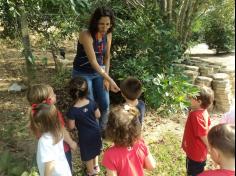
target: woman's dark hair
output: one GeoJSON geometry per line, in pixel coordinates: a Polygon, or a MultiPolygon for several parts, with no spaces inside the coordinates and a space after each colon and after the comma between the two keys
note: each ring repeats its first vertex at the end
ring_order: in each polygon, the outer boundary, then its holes
{"type": "Polygon", "coordinates": [[[88,93],[88,88],[87,81],[83,78],[79,76],[78,76],[74,78],[69,82],[69,93],[71,97],[74,101],[78,101],[76,100],[87,97],[88,93]]]}
{"type": "Polygon", "coordinates": [[[105,132],[105,138],[115,143],[115,145],[125,147],[129,147],[133,146],[136,141],[140,138],[141,134],[141,125],[138,120],[139,114],[139,110],[135,107],[128,107],[130,106],[125,107],[121,106],[117,106],[117,107],[112,108],[109,114],[109,116],[107,126],[105,132]]]}
{"type": "Polygon", "coordinates": [[[96,36],[95,35],[98,31],[98,23],[102,16],[103,17],[109,17],[110,19],[111,26],[108,31],[107,33],[113,32],[112,31],[115,24],[115,19],[113,11],[109,8],[105,7],[98,7],[95,11],[91,17],[89,25],[89,29],[88,29],[92,36],[96,36]]]}

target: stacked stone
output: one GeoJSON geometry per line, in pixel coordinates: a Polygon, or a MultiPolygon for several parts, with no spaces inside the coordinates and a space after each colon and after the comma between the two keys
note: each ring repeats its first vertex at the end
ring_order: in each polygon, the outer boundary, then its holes
{"type": "Polygon", "coordinates": [[[223,67],[219,65],[214,63],[212,63],[208,65],[213,68],[213,72],[215,73],[219,73],[221,68],[223,67]]]}
{"type": "Polygon", "coordinates": [[[216,109],[220,111],[225,112],[229,111],[231,104],[232,99],[231,92],[229,77],[227,74],[223,73],[217,73],[213,75],[212,76],[213,79],[212,84],[214,92],[215,103],[216,109]]]}
{"type": "Polygon", "coordinates": [[[210,77],[214,74],[214,68],[206,65],[201,67],[200,68],[199,72],[200,70],[200,74],[201,76],[210,77]]]}
{"type": "Polygon", "coordinates": [[[191,65],[199,67],[201,67],[207,64],[205,64],[205,63],[198,59],[198,57],[194,58],[195,57],[192,57],[189,62],[191,63],[191,65]]]}
{"type": "Polygon", "coordinates": [[[189,77],[192,84],[195,84],[195,80],[199,74],[198,69],[199,71],[199,67],[195,66],[187,66],[186,64],[184,74],[185,74],[189,77]]]}
{"type": "Polygon", "coordinates": [[[209,77],[202,76],[198,76],[195,81],[195,84],[199,86],[203,86],[210,87],[211,89],[211,84],[213,79],[209,77]]]}
{"type": "Polygon", "coordinates": [[[228,74],[231,88],[231,92],[234,97],[235,95],[235,72],[234,68],[223,68],[218,72],[223,73],[224,73],[228,74]]]}

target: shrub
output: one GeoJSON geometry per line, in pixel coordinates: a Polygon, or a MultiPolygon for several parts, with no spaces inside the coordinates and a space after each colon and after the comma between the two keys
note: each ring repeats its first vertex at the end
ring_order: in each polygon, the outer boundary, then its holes
{"type": "Polygon", "coordinates": [[[189,101],[187,100],[187,96],[193,96],[197,95],[198,91],[198,90],[194,85],[190,84],[188,78],[183,75],[179,73],[169,72],[170,73],[162,74],[157,74],[154,78],[147,80],[144,95],[145,99],[150,107],[157,109],[158,113],[165,116],[168,116],[174,113],[179,113],[177,112],[185,111],[189,106],[189,101]]]}
{"type": "Polygon", "coordinates": [[[205,28],[204,32],[205,40],[208,45],[210,49],[216,49],[216,53],[223,52],[230,52],[235,46],[235,41],[234,35],[235,37],[234,18],[234,1],[230,0],[226,0],[226,1],[219,2],[216,6],[212,7],[210,11],[207,14],[204,20],[204,24],[205,28]]]}
{"type": "MultiPolygon", "coordinates": [[[[156,109],[160,108],[159,112],[163,114],[169,114],[174,112],[183,110],[186,106],[185,97],[189,92],[192,93],[192,86],[181,76],[171,69],[172,63],[180,59],[183,53],[181,46],[176,37],[174,27],[170,25],[166,25],[162,20],[159,7],[154,3],[149,2],[144,9],[141,7],[133,9],[130,11],[124,7],[121,12],[118,13],[118,18],[114,34],[113,35],[113,54],[111,74],[117,81],[125,79],[128,76],[135,76],[143,82],[144,93],[142,98],[144,99],[149,107],[156,109]],[[161,81],[157,84],[156,84],[157,80],[161,81]]],[[[113,99],[116,96],[112,96],[113,99]]]]}

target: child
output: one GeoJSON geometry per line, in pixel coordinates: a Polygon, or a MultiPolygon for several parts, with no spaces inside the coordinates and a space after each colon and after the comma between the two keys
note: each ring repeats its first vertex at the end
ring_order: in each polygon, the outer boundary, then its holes
{"type": "Polygon", "coordinates": [[[58,112],[56,108],[53,104],[39,103],[41,104],[34,104],[34,105],[30,114],[30,119],[32,127],[33,132],[41,134],[38,141],[37,154],[37,163],[40,175],[43,176],[55,175],[72,176],[69,165],[66,159],[63,147],[63,130],[58,118],[58,112]]]}
{"type": "Polygon", "coordinates": [[[211,158],[212,158],[214,162],[220,166],[220,169],[206,171],[200,174],[199,176],[235,176],[235,125],[229,124],[219,124],[210,129],[208,136],[209,146],[211,158]]]}
{"type": "Polygon", "coordinates": [[[144,174],[143,168],[150,170],[154,169],[156,164],[154,159],[149,151],[147,146],[141,138],[141,124],[137,120],[139,116],[139,111],[134,107],[129,107],[129,109],[127,105],[125,110],[123,107],[118,106],[118,107],[113,108],[109,114],[108,124],[105,132],[107,139],[115,143],[114,145],[105,151],[102,163],[105,168],[106,166],[107,176],[143,176],[144,174]]]}
{"type": "Polygon", "coordinates": [[[75,77],[70,81],[69,86],[69,92],[71,96],[74,101],[74,106],[69,109],[67,116],[69,118],[68,125],[70,129],[74,129],[76,127],[78,131],[79,141],[80,152],[82,161],[84,161],[86,165],[87,170],[86,175],[89,176],[95,175],[99,173],[100,169],[98,165],[98,155],[100,155],[102,144],[98,119],[100,116],[100,112],[95,102],[87,98],[88,92],[88,87],[87,83],[85,79],[81,77],[75,77]]]}
{"type": "Polygon", "coordinates": [[[140,114],[139,118],[138,118],[140,123],[142,124],[144,119],[145,111],[145,104],[142,100],[138,100],[142,92],[142,85],[140,81],[136,78],[132,77],[128,77],[127,79],[123,80],[120,86],[121,91],[122,95],[124,98],[126,102],[125,104],[129,106],[131,106],[135,107],[139,110],[140,114]]]}
{"type": "MultiPolygon", "coordinates": [[[[27,99],[31,106],[34,106],[41,103],[54,104],[56,103],[56,95],[55,95],[52,87],[48,85],[44,84],[37,84],[30,86],[30,87],[27,93],[27,99]]],[[[70,136],[68,132],[64,127],[65,124],[64,121],[62,114],[57,110],[59,120],[62,126],[62,127],[64,134],[64,149],[67,160],[71,169],[72,169],[72,159],[71,152],[70,148],[74,150],[76,150],[77,146],[76,142],[73,141],[70,136]]],[[[36,130],[32,125],[31,123],[31,128],[35,134],[36,137],[40,139],[41,133],[36,130]]]]}
{"type": "Polygon", "coordinates": [[[203,172],[206,162],[208,147],[207,135],[210,124],[210,117],[207,111],[207,109],[211,104],[213,101],[213,93],[211,89],[207,87],[201,87],[200,90],[199,95],[190,99],[191,101],[191,110],[188,116],[187,121],[185,127],[182,143],[182,147],[185,152],[187,156],[186,159],[186,163],[187,175],[195,176],[196,175],[202,172],[203,172]]]}

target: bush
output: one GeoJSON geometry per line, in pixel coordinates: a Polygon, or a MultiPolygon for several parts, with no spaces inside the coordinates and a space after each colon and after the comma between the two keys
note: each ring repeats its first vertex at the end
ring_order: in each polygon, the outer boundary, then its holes
{"type": "Polygon", "coordinates": [[[190,84],[188,78],[181,74],[177,74],[173,72],[168,72],[170,73],[162,74],[157,74],[155,78],[147,80],[146,87],[145,85],[144,95],[145,99],[150,107],[155,108],[156,108],[158,113],[165,116],[168,116],[174,113],[176,113],[187,110],[190,104],[187,98],[187,96],[196,96],[199,91],[194,85],[190,84]]]}
{"type": "Polygon", "coordinates": [[[210,11],[207,14],[204,20],[204,24],[205,28],[204,32],[205,40],[208,45],[210,49],[216,49],[217,54],[218,53],[223,52],[230,52],[235,46],[235,38],[234,17],[234,1],[230,0],[219,2],[216,6],[212,7],[210,11]]]}
{"type": "MultiPolygon", "coordinates": [[[[144,93],[142,98],[144,99],[149,107],[156,109],[160,108],[159,112],[163,114],[169,114],[174,112],[183,110],[186,106],[185,97],[188,93],[192,91],[190,84],[181,76],[171,69],[172,63],[179,60],[183,53],[181,46],[176,37],[174,27],[170,25],[165,24],[162,20],[159,7],[155,3],[151,2],[146,4],[145,8],[141,7],[132,9],[131,11],[124,6],[121,11],[116,13],[118,18],[115,30],[113,36],[113,54],[111,74],[117,81],[122,80],[129,76],[134,76],[141,80],[143,84],[144,93]],[[159,78],[159,85],[155,82],[159,78]]],[[[119,3],[118,8],[113,9],[121,9],[119,3]]],[[[118,101],[116,97],[114,101],[118,101]]],[[[113,99],[116,96],[112,96],[113,99]]]]}

